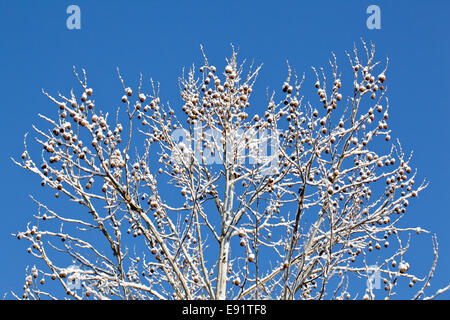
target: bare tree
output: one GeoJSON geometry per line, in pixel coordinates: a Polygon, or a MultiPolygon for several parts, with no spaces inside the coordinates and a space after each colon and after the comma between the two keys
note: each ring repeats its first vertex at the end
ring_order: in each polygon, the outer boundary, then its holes
{"type": "MultiPolygon", "coordinates": [[[[43,92],[59,108],[56,118],[39,115],[49,126],[45,129],[33,128],[43,149],[39,165],[31,156],[26,143],[22,159],[14,163],[42,178],[42,185],[52,190],[57,198],[77,204],[80,209],[58,212],[36,199],[37,213],[25,231],[13,235],[30,241],[29,253],[40,261],[27,271],[23,299],[58,298],[58,289],[45,289],[47,279],[54,279],[70,297],[77,299],[323,299],[375,298],[373,281],[382,281],[385,287],[376,297],[392,297],[399,285],[421,286],[414,298],[426,298],[424,291],[434,273],[438,254],[437,241],[433,236],[435,258],[428,276],[415,276],[405,257],[411,241],[403,236],[427,231],[420,228],[401,227],[400,222],[413,198],[426,187],[426,183],[415,184],[416,171],[410,167],[411,156],[405,154],[399,142],[392,145],[387,122],[389,107],[386,84],[387,60],[384,68],[374,61],[374,47],[363,44],[363,60],[356,48],[348,55],[353,83],[344,88],[334,53],[329,72],[313,69],[318,102],[306,101],[300,93],[305,77],[300,77],[288,66],[288,76],[279,93],[267,93],[267,106],[263,115],[249,116],[248,111],[255,81],[261,66],[251,66],[244,72],[244,63],[238,63],[235,48],[220,76],[203,51],[204,63],[196,76],[194,67],[179,80],[184,115],[161,103],[158,86],[151,81],[150,93],[143,93],[142,74],[135,94],[118,73],[124,92],[121,98],[124,108],[111,115],[97,106],[85,72],[80,75],[73,69],[82,92],[55,96],[43,92]],[[359,281],[364,284],[358,294],[351,286],[359,281]],[[377,265],[370,265],[371,255],[378,257],[377,265]]],[[[447,287],[436,292],[431,298],[445,291],[447,287]]]]}

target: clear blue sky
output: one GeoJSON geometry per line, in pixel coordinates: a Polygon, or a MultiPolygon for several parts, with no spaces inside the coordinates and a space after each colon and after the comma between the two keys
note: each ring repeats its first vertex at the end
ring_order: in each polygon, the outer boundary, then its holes
{"type": "MultiPolygon", "coordinates": [[[[286,59],[300,73],[306,72],[307,78],[311,79],[311,66],[327,66],[331,50],[337,54],[341,67],[348,67],[346,53],[361,37],[376,44],[378,58],[382,60],[389,55],[390,123],[394,137],[398,137],[406,151],[414,150],[413,166],[419,168],[418,181],[426,177],[431,184],[412,204],[402,224],[423,227],[437,234],[440,246],[440,257],[435,279],[431,282],[434,289],[448,284],[450,264],[449,160],[450,80],[449,1],[372,1],[358,0],[334,1],[196,1],[49,1],[0,0],[0,125],[2,182],[0,186],[1,212],[0,235],[0,295],[11,289],[19,290],[23,284],[25,266],[34,262],[26,252],[26,244],[9,235],[23,229],[36,208],[28,195],[33,194],[52,205],[55,200],[40,189],[38,178],[11,164],[10,156],[19,157],[23,149],[23,135],[37,119],[37,113],[54,113],[54,107],[41,93],[41,87],[53,93],[70,91],[75,84],[72,72],[72,65],[87,68],[90,85],[97,91],[97,101],[104,101],[104,109],[115,110],[121,86],[116,74],[116,67],[120,68],[124,77],[135,82],[140,72],[160,82],[163,101],[170,100],[174,106],[179,104],[177,80],[183,66],[201,62],[199,46],[203,44],[210,59],[219,66],[230,53],[230,43],[240,47],[240,57],[265,63],[258,83],[261,96],[266,86],[278,89],[286,75],[286,59]],[[67,30],[66,25],[66,7],[75,3],[81,7],[81,30],[67,30]],[[381,7],[381,30],[369,30],[366,26],[366,7],[375,3],[381,7]]],[[[413,239],[414,254],[410,264],[416,265],[418,274],[424,275],[431,262],[431,238],[421,236],[413,239]]],[[[408,297],[407,291],[402,292],[401,297],[408,297]]],[[[450,298],[447,293],[440,298],[450,298]]]]}

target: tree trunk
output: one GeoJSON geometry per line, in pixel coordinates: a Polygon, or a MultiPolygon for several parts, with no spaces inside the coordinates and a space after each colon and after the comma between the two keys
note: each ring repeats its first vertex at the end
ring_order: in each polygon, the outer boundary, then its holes
{"type": "Polygon", "coordinates": [[[230,239],[228,236],[224,236],[220,244],[219,258],[218,273],[216,289],[216,300],[225,300],[226,298],[227,275],[228,261],[230,239]]]}

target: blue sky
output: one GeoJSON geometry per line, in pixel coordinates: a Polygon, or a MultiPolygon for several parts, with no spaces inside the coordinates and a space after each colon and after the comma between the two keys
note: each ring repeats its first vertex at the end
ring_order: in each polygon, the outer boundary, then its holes
{"type": "MultiPolygon", "coordinates": [[[[151,77],[161,83],[161,97],[180,107],[177,80],[181,73],[182,67],[201,62],[200,43],[204,46],[209,59],[220,66],[231,52],[230,43],[240,48],[240,57],[264,64],[256,89],[264,96],[266,87],[279,88],[286,76],[286,59],[300,74],[304,72],[312,82],[311,66],[327,66],[331,51],[336,52],[341,69],[349,68],[345,50],[349,51],[361,37],[376,44],[377,58],[383,60],[389,56],[390,126],[394,137],[399,138],[406,152],[414,150],[413,166],[419,169],[418,180],[427,179],[431,185],[412,203],[403,225],[420,226],[438,235],[440,255],[435,279],[431,282],[434,289],[448,284],[450,267],[449,198],[450,169],[448,165],[450,156],[448,123],[450,118],[449,98],[450,50],[448,14],[450,7],[449,1],[370,1],[358,0],[334,1],[114,1],[0,1],[0,101],[2,150],[0,160],[3,175],[0,187],[1,210],[0,237],[0,294],[21,288],[26,265],[32,264],[24,243],[18,241],[9,234],[24,229],[36,209],[28,195],[33,194],[43,200],[55,201],[39,188],[39,179],[11,164],[10,156],[19,157],[23,150],[23,135],[37,119],[37,113],[52,113],[55,107],[41,94],[41,87],[53,93],[67,92],[75,85],[72,69],[73,65],[87,69],[89,83],[96,90],[97,100],[109,104],[103,108],[115,110],[122,88],[115,69],[119,67],[123,76],[134,85],[141,71],[147,79],[151,77]],[[366,26],[366,7],[375,3],[381,7],[381,30],[369,30],[366,26]],[[76,3],[81,9],[81,30],[67,30],[66,25],[66,7],[76,3]]],[[[431,238],[419,236],[413,242],[418,274],[424,274],[431,263],[431,238]]],[[[447,293],[440,298],[450,298],[447,293]]]]}

